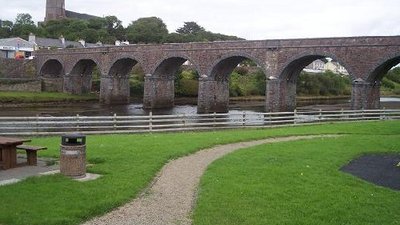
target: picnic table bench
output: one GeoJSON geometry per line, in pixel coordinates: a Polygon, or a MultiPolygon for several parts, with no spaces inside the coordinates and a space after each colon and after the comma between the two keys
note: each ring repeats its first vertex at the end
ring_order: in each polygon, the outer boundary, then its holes
{"type": "Polygon", "coordinates": [[[5,137],[0,137],[0,168],[6,170],[8,169],[17,167],[17,146],[21,146],[18,149],[26,150],[27,156],[28,165],[37,165],[37,151],[42,150],[47,148],[44,147],[23,145],[24,142],[30,142],[30,140],[28,139],[13,138],[5,137]]]}
{"type": "Polygon", "coordinates": [[[25,150],[27,155],[27,161],[28,165],[37,165],[37,151],[44,150],[48,149],[47,148],[47,147],[36,146],[24,145],[18,145],[16,148],[19,150],[25,150]]]}

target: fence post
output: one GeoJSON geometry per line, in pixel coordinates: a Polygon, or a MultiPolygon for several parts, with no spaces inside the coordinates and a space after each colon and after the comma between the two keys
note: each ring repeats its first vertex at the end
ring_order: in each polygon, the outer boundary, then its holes
{"type": "Polygon", "coordinates": [[[116,121],[117,123],[117,117],[116,119],[117,115],[118,114],[114,113],[113,124],[114,132],[116,130],[117,126],[116,121]]]}
{"type": "Polygon", "coordinates": [[[81,130],[79,129],[80,125],[79,127],[80,118],[78,113],[76,116],[76,124],[77,122],[76,127],[76,131],[77,131],[81,130]]]}
{"type": "Polygon", "coordinates": [[[213,127],[217,126],[216,125],[216,112],[214,112],[213,115],[213,127]]]}
{"type": "Polygon", "coordinates": [[[344,110],[345,109],[341,108],[341,115],[339,120],[342,121],[344,120],[344,110]]]}
{"type": "Polygon", "coordinates": [[[150,133],[151,133],[153,129],[152,125],[153,125],[152,119],[152,115],[153,115],[152,111],[150,111],[149,116],[150,116],[149,121],[149,129],[150,133]]]}
{"type": "Polygon", "coordinates": [[[182,114],[183,120],[182,119],[183,125],[184,129],[186,126],[186,114],[184,113],[182,114]]]}
{"type": "Polygon", "coordinates": [[[244,110],[242,113],[242,125],[244,128],[246,121],[246,113],[244,110]]]}
{"type": "Polygon", "coordinates": [[[39,116],[40,115],[36,114],[36,133],[39,133],[39,116]]]}
{"type": "Polygon", "coordinates": [[[272,113],[270,110],[269,115],[269,124],[267,125],[271,126],[272,122],[272,113]]]}
{"type": "Polygon", "coordinates": [[[361,117],[363,121],[365,117],[364,116],[364,108],[362,108],[361,117]]]}
{"type": "Polygon", "coordinates": [[[322,119],[322,109],[319,109],[319,121],[323,120],[322,119]]]}
{"type": "Polygon", "coordinates": [[[383,107],[382,113],[380,117],[381,120],[386,120],[387,119],[386,114],[386,109],[387,108],[383,107]]]}
{"type": "Polygon", "coordinates": [[[295,126],[296,122],[297,114],[297,109],[294,109],[293,119],[293,123],[295,126]]]}

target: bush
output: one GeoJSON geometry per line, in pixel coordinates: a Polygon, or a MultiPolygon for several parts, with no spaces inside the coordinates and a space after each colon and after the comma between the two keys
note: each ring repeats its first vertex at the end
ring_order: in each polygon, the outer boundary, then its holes
{"type": "Polygon", "coordinates": [[[244,67],[240,66],[242,67],[238,67],[233,71],[243,76],[244,75],[248,74],[249,70],[245,67],[244,67]]]}
{"type": "Polygon", "coordinates": [[[382,80],[381,84],[383,85],[381,86],[391,89],[395,89],[396,87],[395,83],[391,80],[387,79],[389,78],[384,77],[382,80]]]}
{"type": "Polygon", "coordinates": [[[266,83],[266,79],[264,74],[261,70],[257,70],[253,72],[249,72],[248,74],[244,75],[242,75],[235,70],[231,75],[230,80],[229,88],[230,96],[234,97],[241,96],[260,96],[265,95],[266,83]]]}
{"type": "Polygon", "coordinates": [[[144,90],[144,84],[143,82],[136,79],[131,79],[130,82],[130,92],[131,96],[143,96],[144,90]]]}
{"type": "Polygon", "coordinates": [[[297,93],[300,95],[318,96],[320,95],[325,96],[332,95],[336,96],[341,95],[351,95],[351,90],[350,79],[346,76],[342,76],[329,72],[314,74],[302,72],[298,79],[297,86],[297,93]]]}
{"type": "Polygon", "coordinates": [[[397,67],[393,69],[388,72],[384,77],[391,81],[398,83],[400,83],[400,67],[397,67]]]}
{"type": "Polygon", "coordinates": [[[195,97],[199,96],[198,95],[198,88],[199,82],[196,80],[187,79],[184,79],[180,80],[180,86],[178,94],[178,96],[195,97]]]}

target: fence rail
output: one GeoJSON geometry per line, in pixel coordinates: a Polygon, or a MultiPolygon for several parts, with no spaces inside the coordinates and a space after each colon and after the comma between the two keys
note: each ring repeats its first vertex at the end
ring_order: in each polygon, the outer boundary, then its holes
{"type": "Polygon", "coordinates": [[[383,110],[366,110],[312,111],[300,112],[296,111],[292,112],[256,113],[251,112],[243,113],[223,113],[201,114],[159,115],[150,114],[145,116],[102,116],[90,117],[86,116],[52,117],[0,117],[0,135],[10,135],[14,136],[23,135],[29,136],[34,135],[55,135],[76,132],[88,134],[132,133],[159,132],[171,131],[204,130],[233,128],[248,127],[266,127],[286,125],[294,125],[314,123],[342,121],[377,120],[389,120],[400,119],[400,110],[381,109],[383,110]]]}

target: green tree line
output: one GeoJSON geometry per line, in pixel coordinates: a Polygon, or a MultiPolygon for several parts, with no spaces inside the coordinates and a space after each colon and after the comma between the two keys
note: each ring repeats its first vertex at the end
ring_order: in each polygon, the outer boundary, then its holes
{"type": "Polygon", "coordinates": [[[128,41],[131,43],[178,43],[200,41],[212,41],[239,40],[239,37],[226,35],[210,32],[195,22],[185,22],[182,27],[176,30],[176,32],[169,33],[166,25],[163,20],[157,17],[152,17],[140,18],[130,23],[126,28],[122,25],[122,21],[115,16],[108,16],[101,18],[96,18],[88,20],[72,19],[68,19],[54,20],[43,23],[35,24],[30,14],[23,13],[17,15],[15,21],[4,20],[0,20],[0,38],[19,37],[27,39],[30,33],[32,33],[39,37],[58,38],[62,35],[68,40],[75,41],[82,39],[90,43],[95,43],[100,42],[104,44],[114,44],[116,40],[128,41]]]}

